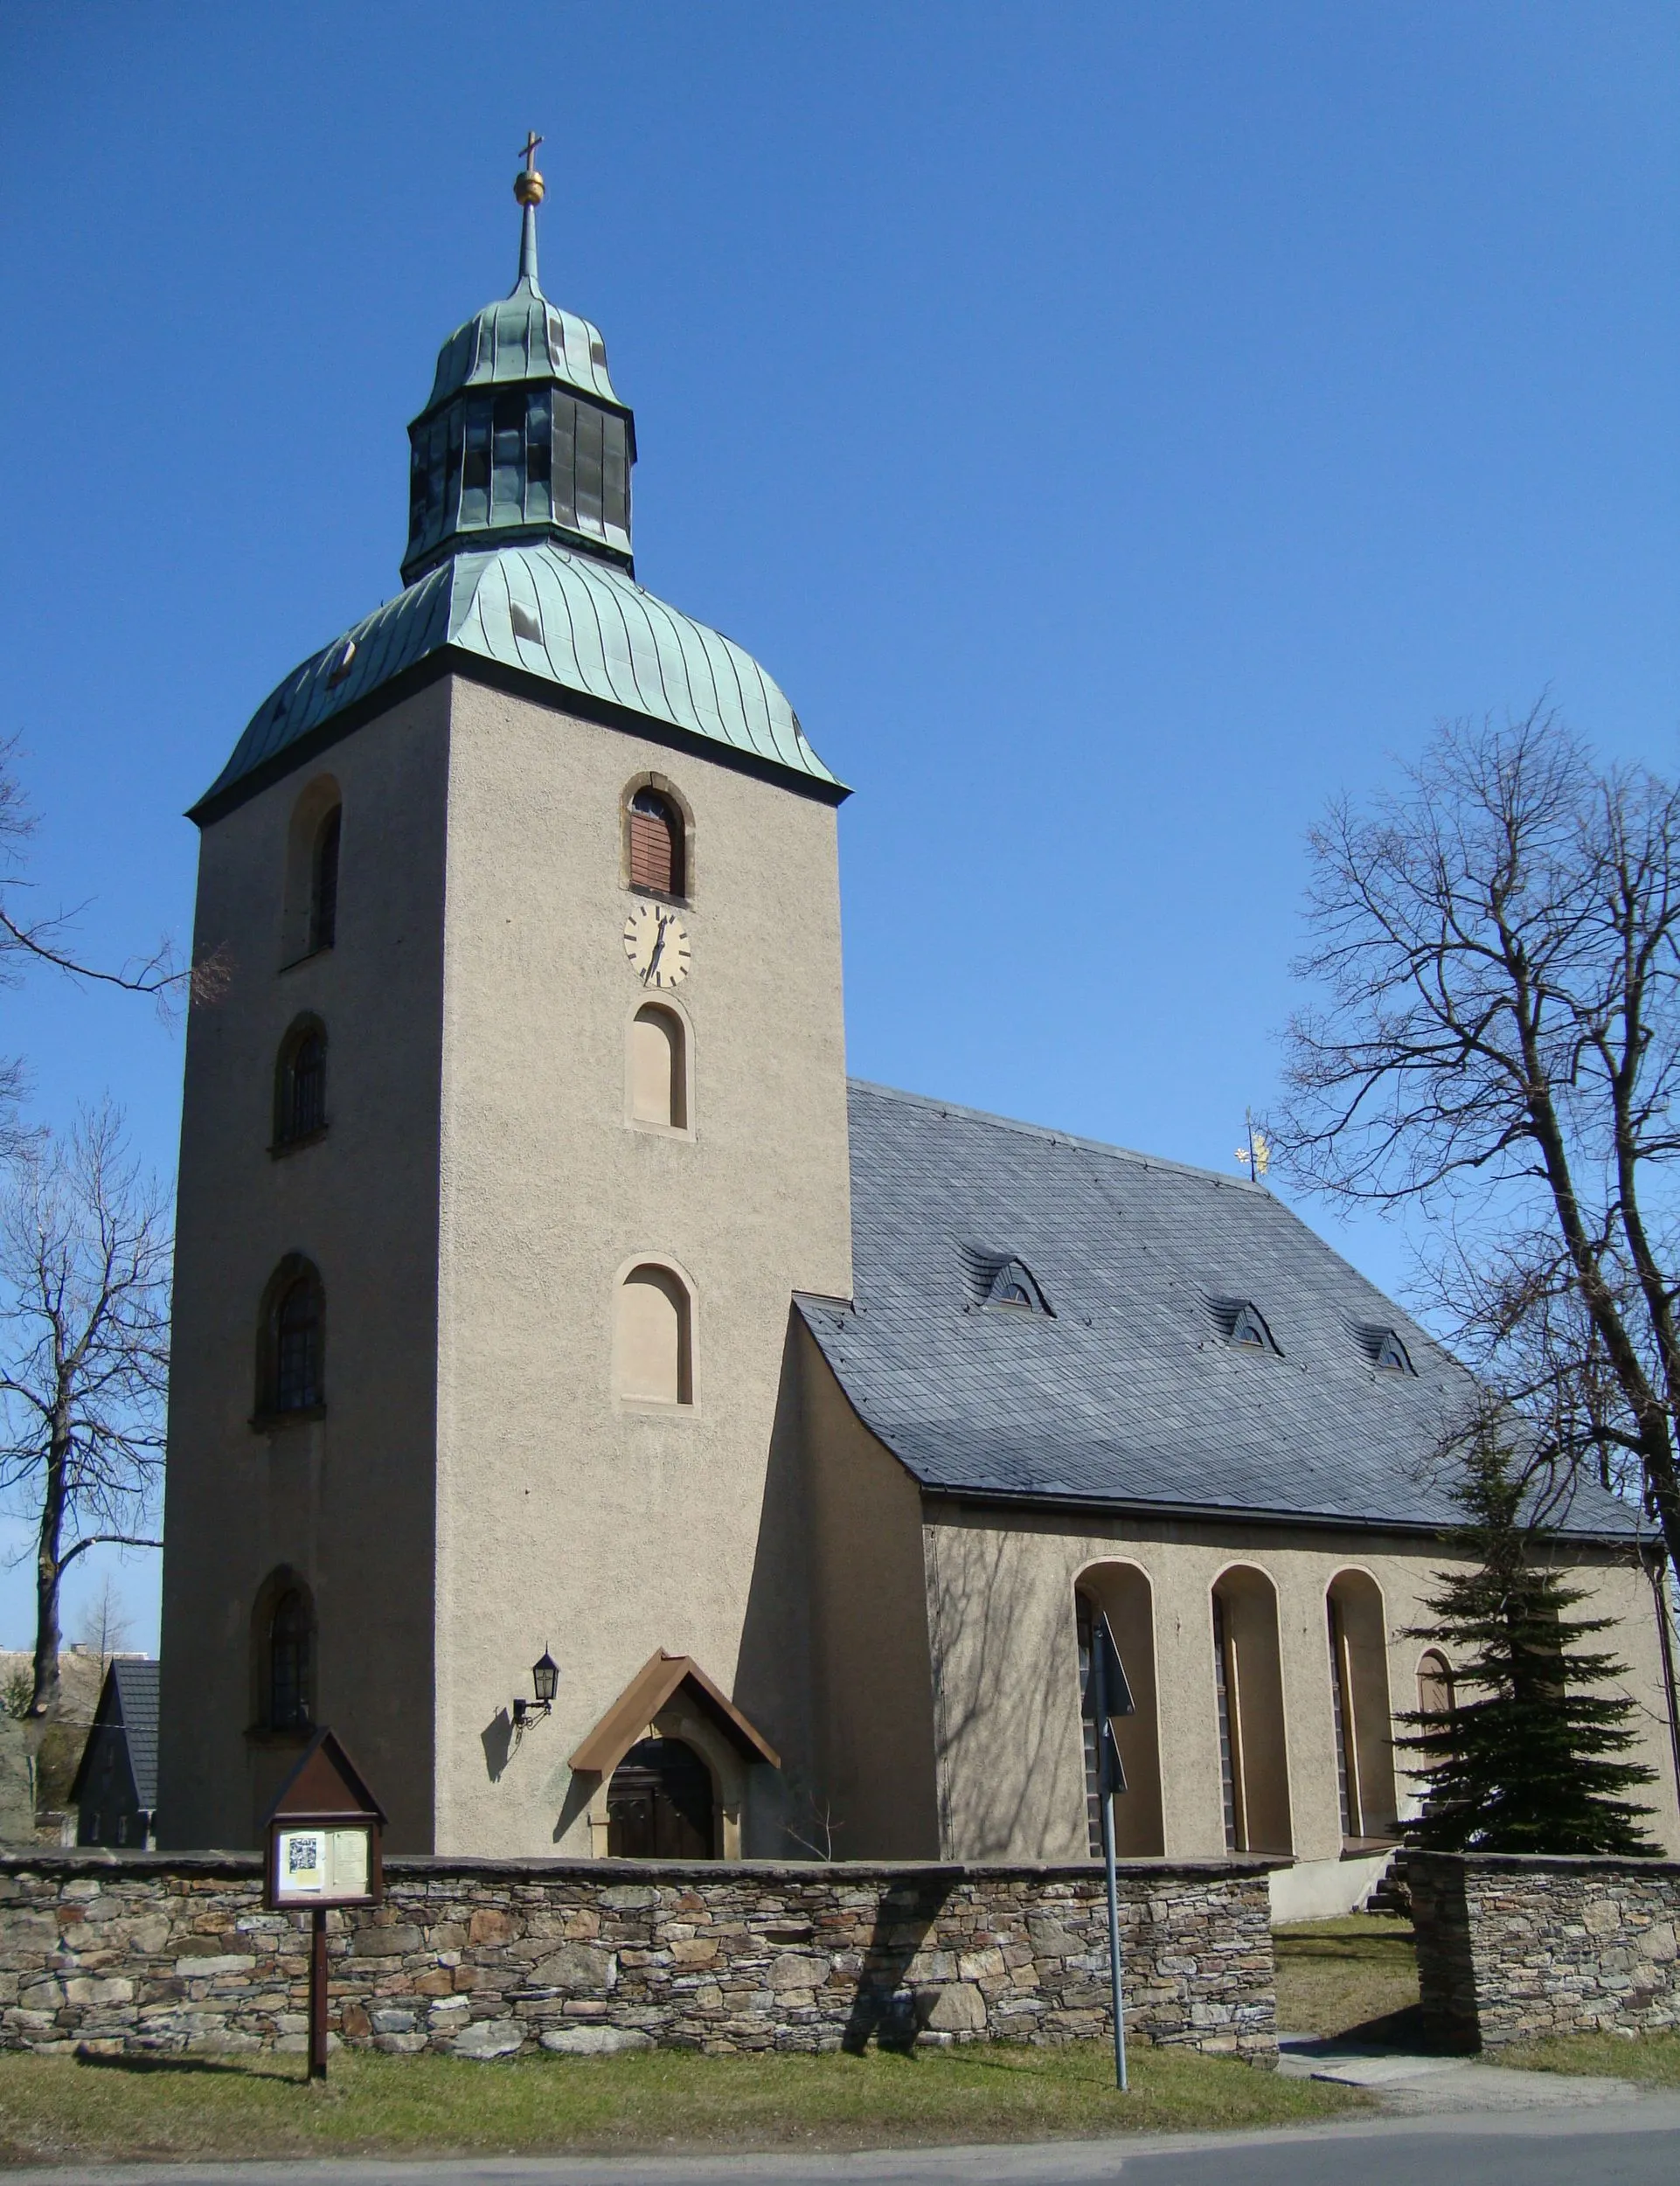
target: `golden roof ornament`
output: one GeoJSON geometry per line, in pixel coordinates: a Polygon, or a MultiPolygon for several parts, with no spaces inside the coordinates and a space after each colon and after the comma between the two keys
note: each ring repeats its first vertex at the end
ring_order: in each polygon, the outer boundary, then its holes
{"type": "Polygon", "coordinates": [[[534,207],[542,202],[545,189],[544,177],[534,167],[534,152],[544,140],[542,136],[528,131],[527,142],[522,151],[525,165],[516,176],[513,185],[514,195],[521,206],[534,207]]]}

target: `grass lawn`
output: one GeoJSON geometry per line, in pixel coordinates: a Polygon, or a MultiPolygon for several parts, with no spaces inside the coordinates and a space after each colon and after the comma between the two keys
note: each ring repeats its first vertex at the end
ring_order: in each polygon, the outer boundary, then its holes
{"type": "Polygon", "coordinates": [[[489,2065],[447,2058],[337,2052],[324,2088],[302,2080],[301,2060],[78,2059],[0,2055],[0,2163],[178,2157],[703,2148],[861,2148],[915,2143],[975,2142],[1290,2123],[1362,2106],[1352,2092],[1179,2050],[1134,2048],[1129,2096],[1114,2089],[1112,2051],[1091,2044],[1050,2049],[981,2044],[910,2055],[717,2057],[664,2051],[596,2060],[538,2058],[489,2065]]]}
{"type": "Polygon", "coordinates": [[[1278,1925],[1273,1932],[1277,1966],[1277,2023],[1282,2032],[1322,2036],[1359,2034],[1373,2040],[1417,2041],[1419,1992],[1413,1931],[1410,1922],[1398,1917],[1359,1914],[1328,1920],[1278,1925]]]}
{"type": "Polygon", "coordinates": [[[1672,2086],[1680,2085],[1680,2033],[1666,2032],[1628,2037],[1608,2033],[1593,2033],[1515,2044],[1486,2052],[1483,2061],[1491,2064],[1570,2074],[1600,2075],[1641,2083],[1672,2086]]]}

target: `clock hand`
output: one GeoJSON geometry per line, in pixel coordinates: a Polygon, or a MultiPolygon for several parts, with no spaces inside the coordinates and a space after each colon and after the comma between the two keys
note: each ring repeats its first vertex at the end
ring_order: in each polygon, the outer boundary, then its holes
{"type": "Polygon", "coordinates": [[[666,933],[666,920],[661,915],[657,922],[656,940],[644,975],[644,982],[654,976],[663,948],[666,933]]]}

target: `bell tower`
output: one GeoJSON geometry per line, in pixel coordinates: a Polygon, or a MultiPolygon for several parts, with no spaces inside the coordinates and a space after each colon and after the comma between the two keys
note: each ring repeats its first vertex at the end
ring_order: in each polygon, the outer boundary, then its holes
{"type": "Polygon", "coordinates": [[[409,427],[411,451],[410,524],[402,577],[406,585],[455,553],[520,541],[549,539],[634,569],[630,541],[630,471],[635,459],[634,418],[612,389],[601,335],[590,323],[549,302],[538,278],[537,211],[545,193],[544,179],[531,163],[534,138],[515,187],[524,213],[518,278],[510,295],[466,322],[443,345],[427,406],[409,427]]]}
{"type": "Polygon", "coordinates": [[[836,809],[847,793],[811,748],[782,690],[748,654],[636,582],[631,541],[632,413],[614,391],[600,333],[539,288],[534,139],[516,185],[523,226],[516,286],[450,335],[411,434],[410,516],[401,593],[308,657],[261,704],[204,799],[195,947],[227,966],[226,991],[193,1007],[187,1041],[167,1497],[159,1835],[170,1846],[242,1845],[302,1740],[330,1722],[390,1811],[392,1849],[509,1856],[607,1849],[606,1781],[645,1731],[670,1735],[712,1789],[712,1849],[780,1852],[785,1769],[805,1734],[802,1534],[784,1457],[796,1432],[788,1348],[793,1294],[850,1288],[836,809]],[[548,1711],[527,1704],[538,1658],[553,1670],[548,1711]]]}

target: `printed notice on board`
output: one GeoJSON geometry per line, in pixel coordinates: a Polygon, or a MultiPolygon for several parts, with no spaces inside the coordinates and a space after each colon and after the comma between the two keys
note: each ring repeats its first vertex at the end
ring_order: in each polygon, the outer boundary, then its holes
{"type": "Polygon", "coordinates": [[[283,1828],[278,1833],[276,1857],[277,1895],[280,1902],[363,1898],[369,1894],[369,1831],[365,1827],[329,1828],[312,1826],[283,1828]]]}

